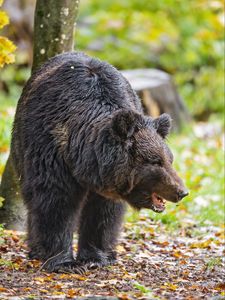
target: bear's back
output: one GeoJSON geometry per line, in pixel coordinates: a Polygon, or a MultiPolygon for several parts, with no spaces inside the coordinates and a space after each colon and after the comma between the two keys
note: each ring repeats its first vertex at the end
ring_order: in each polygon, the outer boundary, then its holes
{"type": "Polygon", "coordinates": [[[118,70],[109,64],[88,56],[80,52],[70,52],[55,56],[48,61],[32,75],[24,89],[18,104],[16,120],[19,118],[21,123],[23,121],[29,124],[33,124],[33,129],[37,130],[46,125],[49,127],[54,126],[62,120],[64,121],[71,118],[74,122],[78,119],[88,123],[97,118],[105,117],[120,109],[129,109],[141,111],[141,103],[128,82],[121,74],[118,70]]]}
{"type": "Polygon", "coordinates": [[[107,63],[88,56],[80,52],[71,52],[58,55],[52,58],[44,64],[35,72],[31,76],[24,89],[18,104],[13,130],[12,145],[14,156],[20,158],[22,153],[31,146],[40,152],[45,151],[47,146],[52,147],[53,140],[52,133],[56,133],[61,135],[65,126],[75,133],[81,141],[83,134],[88,135],[88,130],[92,127],[95,122],[107,117],[117,110],[124,109],[129,109],[141,111],[140,101],[132,89],[127,81],[116,68],[107,63]]]}

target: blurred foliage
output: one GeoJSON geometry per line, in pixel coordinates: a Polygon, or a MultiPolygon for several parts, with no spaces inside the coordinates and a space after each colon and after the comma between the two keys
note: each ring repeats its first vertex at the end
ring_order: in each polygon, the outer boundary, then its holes
{"type": "Polygon", "coordinates": [[[111,63],[120,69],[153,67],[161,69],[173,74],[180,91],[193,115],[200,118],[207,118],[211,112],[222,112],[223,108],[223,0],[210,1],[206,0],[191,0],[187,1],[171,0],[150,1],[146,0],[118,0],[112,1],[86,0],[81,2],[79,21],[76,39],[76,47],[111,63]]]}
{"type": "MultiPolygon", "coordinates": [[[[11,129],[15,111],[15,109],[17,102],[22,90],[22,86],[24,85],[30,74],[30,70],[26,67],[15,68],[15,65],[10,65],[3,68],[0,73],[0,88],[2,88],[0,95],[0,178],[3,171],[6,160],[8,156],[9,148],[11,133],[11,129]]],[[[0,203],[1,206],[1,200],[0,203]]]]}
{"type": "MultiPolygon", "coordinates": [[[[6,64],[12,63],[15,61],[15,57],[13,53],[17,47],[13,44],[14,43],[7,38],[2,36],[0,36],[0,68],[4,66],[6,64]]],[[[5,11],[0,10],[0,29],[1,29],[9,23],[9,20],[8,16],[5,11]]],[[[1,6],[4,0],[0,0],[0,8],[1,6]]]]}

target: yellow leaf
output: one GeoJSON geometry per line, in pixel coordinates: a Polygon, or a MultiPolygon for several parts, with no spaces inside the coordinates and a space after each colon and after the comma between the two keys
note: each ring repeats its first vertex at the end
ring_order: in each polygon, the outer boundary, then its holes
{"type": "Polygon", "coordinates": [[[155,235],[154,228],[153,227],[149,227],[148,230],[151,235],[155,235]]]}
{"type": "Polygon", "coordinates": [[[51,275],[44,277],[35,277],[34,280],[40,283],[42,283],[52,281],[53,276],[51,275]]]}
{"type": "Polygon", "coordinates": [[[4,27],[5,25],[9,24],[9,18],[5,11],[0,11],[0,29],[4,27]]]}
{"type": "Polygon", "coordinates": [[[120,253],[122,253],[126,252],[126,251],[122,245],[118,245],[117,247],[117,251],[120,253]]]}
{"type": "Polygon", "coordinates": [[[176,252],[175,250],[172,254],[174,257],[179,258],[183,258],[187,257],[187,255],[178,250],[176,252]]]}
{"type": "Polygon", "coordinates": [[[48,293],[48,291],[44,289],[39,289],[39,292],[44,293],[48,293]]]}
{"type": "Polygon", "coordinates": [[[56,295],[64,295],[64,292],[60,291],[62,292],[56,291],[55,291],[51,294],[56,295]]]}
{"type": "Polygon", "coordinates": [[[45,281],[43,277],[35,277],[34,280],[42,283],[45,281]]]}
{"type": "Polygon", "coordinates": [[[178,286],[171,283],[165,283],[163,287],[162,285],[162,288],[166,288],[174,291],[178,288],[178,286]]]}
{"type": "Polygon", "coordinates": [[[0,51],[4,51],[11,52],[15,51],[16,47],[10,40],[5,37],[0,36],[0,51]]]}
{"type": "Polygon", "coordinates": [[[59,277],[59,279],[69,279],[72,277],[68,274],[61,274],[59,277]]]}
{"type": "Polygon", "coordinates": [[[15,56],[11,53],[14,52],[16,50],[16,46],[9,40],[5,37],[0,36],[0,67],[3,67],[5,63],[6,64],[13,63],[15,60],[15,56]]]}
{"type": "MultiPolygon", "coordinates": [[[[0,196],[0,203],[1,204],[5,201],[5,198],[4,198],[0,196]]],[[[0,205],[0,207],[2,206],[0,205]]]]}
{"type": "Polygon", "coordinates": [[[71,274],[71,277],[81,281],[84,281],[88,279],[84,277],[77,274],[71,274]]]}
{"type": "Polygon", "coordinates": [[[210,248],[210,245],[212,242],[213,241],[209,239],[209,240],[202,242],[192,243],[190,246],[190,248],[203,248],[201,249],[206,248],[210,248]]]}

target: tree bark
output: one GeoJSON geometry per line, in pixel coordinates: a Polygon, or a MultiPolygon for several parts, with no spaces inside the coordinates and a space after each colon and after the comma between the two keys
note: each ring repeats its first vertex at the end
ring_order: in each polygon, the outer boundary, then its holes
{"type": "Polygon", "coordinates": [[[33,64],[32,71],[38,67],[49,58],[63,52],[70,51],[73,49],[74,35],[74,29],[76,25],[76,20],[78,12],[79,0],[66,0],[62,1],[48,0],[38,0],[36,4],[35,16],[34,21],[34,41],[33,60],[33,64]]]}
{"type": "MultiPolygon", "coordinates": [[[[75,23],[78,12],[79,0],[69,0],[59,1],[51,0],[47,1],[43,0],[37,0],[36,5],[34,25],[34,37],[33,60],[32,72],[48,59],[60,53],[74,50],[73,49],[75,23]]],[[[11,157],[10,154],[2,177],[0,189],[0,196],[4,198],[3,206],[0,210],[0,223],[4,223],[6,228],[21,230],[25,229],[26,211],[21,196],[18,177],[15,173],[11,157]]]]}
{"type": "Polygon", "coordinates": [[[0,189],[0,195],[4,198],[3,205],[0,211],[0,223],[5,224],[7,228],[12,229],[23,230],[25,227],[26,214],[26,210],[23,203],[20,191],[19,180],[14,169],[12,162],[11,156],[9,155],[2,178],[0,189]]]}

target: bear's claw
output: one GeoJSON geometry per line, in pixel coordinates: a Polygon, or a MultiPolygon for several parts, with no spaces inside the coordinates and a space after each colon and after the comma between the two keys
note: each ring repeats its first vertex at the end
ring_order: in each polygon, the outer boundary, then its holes
{"type": "Polygon", "coordinates": [[[81,275],[85,274],[88,270],[89,269],[85,266],[81,266],[74,264],[76,265],[63,266],[65,265],[63,265],[56,270],[57,273],[72,274],[77,274],[81,275]]]}

